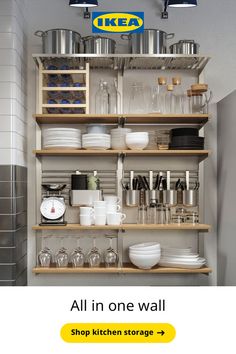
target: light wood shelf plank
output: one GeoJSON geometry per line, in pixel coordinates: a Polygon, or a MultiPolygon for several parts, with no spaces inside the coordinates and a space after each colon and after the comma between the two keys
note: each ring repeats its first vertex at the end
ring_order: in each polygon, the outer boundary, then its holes
{"type": "MultiPolygon", "coordinates": [[[[89,123],[108,124],[117,124],[119,119],[122,118],[126,119],[126,123],[135,124],[196,124],[201,126],[207,123],[209,119],[209,114],[193,114],[189,115],[183,114],[126,114],[114,115],[106,114],[108,115],[88,114],[35,114],[33,117],[35,118],[38,124],[85,124],[89,123]]],[[[52,107],[52,105],[49,106],[52,107]]]]}
{"type": "Polygon", "coordinates": [[[138,224],[125,224],[117,226],[106,225],[104,226],[82,226],[79,224],[68,224],[64,226],[56,225],[47,225],[43,226],[39,225],[35,225],[32,229],[37,231],[48,230],[65,230],[63,231],[70,230],[164,230],[172,230],[176,231],[180,230],[184,231],[185,230],[194,230],[198,231],[207,232],[210,230],[210,225],[204,224],[194,224],[180,224],[182,225],[174,224],[144,224],[146,225],[138,224]]]}
{"type": "Polygon", "coordinates": [[[79,268],[74,268],[70,267],[64,268],[49,267],[51,268],[37,267],[33,268],[32,272],[36,274],[79,274],[83,273],[88,274],[88,273],[95,274],[105,274],[103,273],[110,274],[208,274],[212,272],[212,268],[206,267],[197,269],[181,268],[175,268],[159,267],[157,266],[149,270],[139,269],[130,264],[124,264],[124,266],[120,268],[105,268],[104,266],[97,268],[91,268],[87,267],[79,268]]]}

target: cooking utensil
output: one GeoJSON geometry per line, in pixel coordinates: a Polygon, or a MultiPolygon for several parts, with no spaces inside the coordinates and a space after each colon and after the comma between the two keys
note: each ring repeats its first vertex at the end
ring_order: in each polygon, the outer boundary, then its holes
{"type": "Polygon", "coordinates": [[[170,171],[167,171],[167,188],[165,189],[170,190],[171,189],[170,186],[170,171]]]}
{"type": "Polygon", "coordinates": [[[116,41],[112,39],[106,37],[98,36],[88,36],[82,38],[84,45],[84,53],[99,54],[113,54],[115,53],[116,45],[116,41]]]}
{"type": "Polygon", "coordinates": [[[166,179],[162,179],[163,190],[167,190],[167,183],[166,179]]]}
{"type": "Polygon", "coordinates": [[[80,53],[80,51],[81,35],[77,32],[67,29],[49,29],[51,30],[43,31],[39,30],[34,33],[38,37],[42,38],[43,46],[43,53],[52,54],[75,54],[80,53]]]}
{"type": "Polygon", "coordinates": [[[66,184],[42,184],[42,187],[46,189],[48,191],[62,191],[66,186],[66,184]]]}
{"type": "Polygon", "coordinates": [[[143,179],[146,189],[146,190],[150,190],[151,183],[149,184],[146,177],[144,176],[143,175],[143,179]]]}
{"type": "Polygon", "coordinates": [[[186,178],[185,176],[186,180],[186,190],[189,190],[189,178],[190,176],[189,171],[186,171],[186,178]]]}
{"type": "Polygon", "coordinates": [[[183,193],[183,205],[187,207],[194,207],[198,205],[198,191],[196,190],[184,190],[183,193]]]}
{"type": "Polygon", "coordinates": [[[133,190],[137,190],[138,183],[138,179],[136,178],[134,178],[133,181],[133,190]]]}
{"type": "Polygon", "coordinates": [[[155,191],[158,187],[159,183],[159,175],[157,173],[155,184],[154,189],[155,191]]]}
{"type": "Polygon", "coordinates": [[[172,54],[178,54],[189,55],[198,54],[199,52],[200,45],[193,40],[181,40],[178,42],[173,44],[169,47],[171,55],[172,54]]]}
{"type": "Polygon", "coordinates": [[[160,172],[159,175],[158,190],[163,190],[163,186],[162,182],[163,178],[162,172],[160,172]]]}
{"type": "Polygon", "coordinates": [[[125,202],[126,206],[131,207],[135,207],[139,206],[140,202],[140,191],[138,190],[126,190],[125,193],[125,202]]]}
{"type": "Polygon", "coordinates": [[[181,183],[181,181],[182,180],[178,179],[175,185],[175,189],[177,190],[181,189],[181,185],[180,187],[181,183]]]}
{"type": "Polygon", "coordinates": [[[130,188],[132,191],[133,187],[133,183],[134,175],[134,171],[130,171],[130,177],[129,182],[130,188]]]}
{"type": "Polygon", "coordinates": [[[146,190],[146,186],[144,181],[141,175],[138,175],[138,178],[139,184],[141,188],[142,189],[146,190]]]}
{"type": "Polygon", "coordinates": [[[156,29],[145,29],[143,33],[131,33],[128,35],[121,35],[121,38],[125,40],[129,40],[129,52],[133,54],[163,54],[167,53],[167,39],[169,39],[173,38],[175,34],[173,33],[167,34],[166,32],[156,29]]]}
{"type": "Polygon", "coordinates": [[[149,184],[150,188],[148,188],[152,190],[153,188],[153,171],[149,171],[149,184]]]}

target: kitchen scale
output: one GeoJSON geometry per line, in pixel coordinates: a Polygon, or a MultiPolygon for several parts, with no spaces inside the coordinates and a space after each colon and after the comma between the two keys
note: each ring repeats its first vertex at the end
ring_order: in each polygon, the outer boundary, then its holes
{"type": "Polygon", "coordinates": [[[66,186],[67,185],[59,184],[43,184],[42,186],[47,192],[46,196],[43,196],[40,208],[41,216],[41,226],[52,225],[56,225],[65,226],[67,223],[64,218],[65,218],[65,214],[66,208],[65,199],[62,195],[61,197],[61,192],[66,186]]]}

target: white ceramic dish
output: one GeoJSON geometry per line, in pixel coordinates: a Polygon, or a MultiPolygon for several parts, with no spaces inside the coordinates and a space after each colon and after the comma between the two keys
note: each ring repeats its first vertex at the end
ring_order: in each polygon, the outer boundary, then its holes
{"type": "Polygon", "coordinates": [[[195,269],[203,268],[202,267],[206,264],[204,263],[197,263],[193,264],[183,263],[165,262],[161,261],[160,260],[159,265],[163,267],[178,268],[195,269]]]}
{"type": "Polygon", "coordinates": [[[158,264],[160,260],[160,255],[143,255],[145,256],[139,255],[134,255],[130,254],[129,257],[131,262],[136,266],[141,269],[150,269],[154,266],[158,264]]]}
{"type": "Polygon", "coordinates": [[[151,251],[147,250],[149,251],[145,250],[147,251],[142,250],[138,251],[140,250],[131,250],[130,249],[129,254],[140,255],[161,255],[161,252],[158,250],[149,250],[151,251]]]}
{"type": "Polygon", "coordinates": [[[130,251],[131,250],[140,249],[146,249],[144,250],[151,249],[156,249],[156,248],[160,249],[160,244],[156,242],[145,242],[147,243],[143,243],[135,244],[131,246],[129,246],[130,251]]]}
{"type": "Polygon", "coordinates": [[[96,125],[88,125],[87,128],[87,133],[90,134],[106,134],[107,130],[107,127],[106,126],[96,125]]]}

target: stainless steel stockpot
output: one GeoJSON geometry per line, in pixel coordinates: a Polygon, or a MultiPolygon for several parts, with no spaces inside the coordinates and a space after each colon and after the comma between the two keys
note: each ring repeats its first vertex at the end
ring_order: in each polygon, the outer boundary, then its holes
{"type": "Polygon", "coordinates": [[[198,54],[200,45],[193,40],[180,40],[179,42],[174,44],[169,47],[170,49],[170,53],[173,54],[181,54],[185,55],[198,54]]]}
{"type": "Polygon", "coordinates": [[[115,40],[106,37],[98,36],[88,36],[83,38],[84,47],[84,51],[85,53],[96,54],[115,54],[116,44],[115,40]]]}
{"type": "Polygon", "coordinates": [[[40,31],[40,30],[35,32],[35,35],[42,38],[43,46],[43,53],[50,54],[76,54],[80,52],[81,35],[77,32],[67,29],[52,29],[50,30],[44,31],[40,31]]]}
{"type": "Polygon", "coordinates": [[[130,53],[135,54],[163,54],[167,53],[167,39],[169,39],[173,38],[175,34],[173,33],[167,34],[166,32],[156,29],[145,29],[143,33],[131,33],[128,35],[121,35],[121,38],[124,39],[129,40],[129,49],[130,53]]]}

